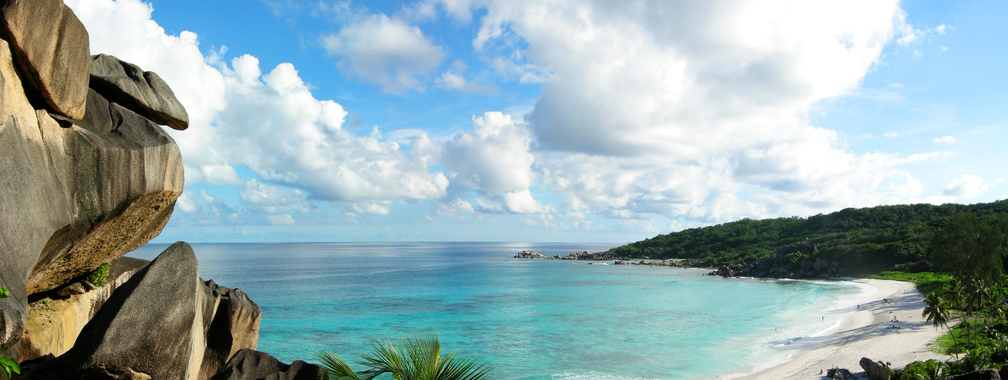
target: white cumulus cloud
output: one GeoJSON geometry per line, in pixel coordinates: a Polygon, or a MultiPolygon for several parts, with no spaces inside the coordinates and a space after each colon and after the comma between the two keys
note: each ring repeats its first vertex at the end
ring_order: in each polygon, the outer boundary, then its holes
{"type": "Polygon", "coordinates": [[[339,68],[343,72],[380,85],[383,91],[396,93],[408,90],[425,90],[421,78],[438,67],[445,56],[445,52],[426,37],[418,27],[406,24],[403,20],[380,14],[366,17],[345,27],[335,34],[326,35],[321,38],[322,45],[331,54],[339,56],[339,68]]]}
{"type": "MultiPolygon", "coordinates": [[[[67,0],[68,4],[89,30],[92,53],[108,53],[162,75],[190,114],[190,128],[184,131],[168,130],[179,145],[186,169],[187,185],[197,182],[234,185],[244,183],[234,168],[245,165],[262,181],[285,185],[309,198],[330,201],[383,202],[443,197],[448,185],[446,175],[428,170],[433,163],[428,160],[413,160],[397,143],[385,140],[377,128],[362,136],[341,129],[346,113],[339,103],[315,98],[292,64],[283,62],[264,74],[257,58],[248,54],[236,57],[228,65],[220,60],[223,49],[204,56],[200,51],[197,35],[186,30],[178,36],[168,35],[151,17],[151,6],[138,0],[67,0]]],[[[371,37],[396,40],[403,31],[392,30],[391,34],[371,37]]],[[[385,64],[393,70],[413,61],[405,57],[403,62],[385,64]]],[[[377,23],[392,23],[394,29],[402,26],[391,20],[377,19],[377,23]]],[[[346,39],[347,52],[352,52],[356,42],[346,39]]],[[[417,136],[422,149],[427,136],[417,136]]],[[[394,43],[413,44],[415,40],[405,39],[394,43]]],[[[244,197],[253,206],[257,197],[244,197]]],[[[405,33],[411,35],[417,31],[408,28],[405,33]]],[[[418,157],[424,157],[424,151],[418,151],[418,157]]]]}
{"type": "Polygon", "coordinates": [[[284,214],[270,215],[269,214],[268,219],[271,224],[278,225],[293,225],[295,222],[294,218],[289,214],[284,214]]]}
{"type": "Polygon", "coordinates": [[[947,143],[951,144],[956,142],[956,140],[953,136],[949,135],[941,137],[939,137],[932,140],[936,143],[947,143]]]}
{"type": "Polygon", "coordinates": [[[942,195],[958,198],[963,198],[967,199],[982,195],[987,193],[991,186],[991,184],[985,184],[981,177],[967,174],[963,174],[961,177],[955,178],[947,185],[942,193],[942,195]]]}
{"type": "Polygon", "coordinates": [[[529,132],[523,123],[512,120],[511,116],[500,112],[487,112],[482,116],[473,118],[475,129],[458,135],[444,145],[444,160],[449,169],[453,179],[486,195],[497,196],[521,190],[526,190],[535,182],[532,166],[535,157],[529,150],[532,139],[529,132]]]}
{"type": "Polygon", "coordinates": [[[547,206],[543,205],[533,198],[529,189],[535,184],[536,176],[532,166],[536,158],[530,150],[532,137],[524,122],[514,121],[510,115],[499,112],[487,112],[482,116],[473,118],[474,129],[457,135],[450,141],[445,142],[443,149],[443,160],[453,181],[470,188],[485,196],[493,198],[500,202],[485,203],[480,209],[491,212],[497,212],[504,210],[515,213],[544,213],[552,210],[547,206]]]}
{"type": "Polygon", "coordinates": [[[444,195],[448,184],[447,178],[442,173],[432,173],[424,163],[410,160],[397,143],[384,140],[376,127],[368,136],[358,136],[340,128],[346,115],[341,105],[329,100],[316,100],[290,63],[280,64],[268,74],[259,75],[258,61],[255,57],[244,55],[233,60],[234,74],[227,76],[227,108],[217,116],[218,132],[222,135],[218,144],[232,164],[239,163],[247,165],[264,179],[307,189],[314,198],[325,200],[374,200],[438,198],[444,195]]]}
{"type": "Polygon", "coordinates": [[[527,119],[537,150],[533,150],[538,178],[566,197],[565,213],[598,212],[620,218],[683,217],[689,220],[712,221],[828,210],[839,207],[873,205],[920,191],[897,156],[883,153],[856,154],[833,132],[809,124],[809,111],[821,101],[853,93],[871,67],[879,61],[883,47],[896,37],[912,38],[898,1],[645,1],[632,6],[604,1],[489,1],[473,45],[501,70],[550,72],[541,95],[527,119]]]}

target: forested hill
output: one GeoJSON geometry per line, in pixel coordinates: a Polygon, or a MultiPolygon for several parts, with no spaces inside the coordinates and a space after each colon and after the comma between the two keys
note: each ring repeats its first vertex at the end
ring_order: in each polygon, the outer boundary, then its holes
{"type": "Polygon", "coordinates": [[[938,206],[926,204],[886,206],[856,209],[850,208],[825,215],[821,214],[805,218],[794,217],[759,220],[746,219],[708,227],[696,228],[663,235],[611,249],[615,256],[647,258],[688,258],[703,266],[717,266],[744,261],[753,262],[763,258],[784,256],[795,263],[811,259],[838,261],[843,265],[843,274],[854,275],[892,269],[911,271],[924,271],[932,269],[929,250],[932,238],[950,216],[962,213],[976,213],[984,222],[1001,226],[1008,225],[1008,199],[996,202],[970,205],[948,204],[938,206]]]}

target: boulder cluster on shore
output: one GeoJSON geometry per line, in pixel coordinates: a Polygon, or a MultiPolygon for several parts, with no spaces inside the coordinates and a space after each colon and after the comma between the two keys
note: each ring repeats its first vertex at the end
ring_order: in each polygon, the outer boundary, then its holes
{"type": "Polygon", "coordinates": [[[0,172],[0,242],[0,284],[10,295],[0,300],[0,354],[21,363],[21,379],[216,379],[315,378],[322,368],[298,361],[289,366],[257,350],[261,309],[242,290],[228,288],[200,278],[195,254],[188,244],[178,241],[152,261],[121,257],[159,235],[183,190],[183,166],[179,148],[161,125],[182,131],[188,127],[188,114],[167,84],[157,74],[105,54],[90,55],[88,33],[70,8],[59,0],[10,0],[0,3],[0,140],[2,168],[0,172]]]}
{"type": "Polygon", "coordinates": [[[607,252],[598,252],[590,253],[586,251],[576,252],[571,253],[565,256],[555,255],[551,257],[532,251],[524,250],[515,255],[514,258],[533,259],[573,260],[589,260],[600,261],[613,260],[616,258],[607,252]]]}
{"type": "Polygon", "coordinates": [[[615,265],[638,265],[657,266],[680,267],[692,267],[693,261],[688,259],[684,260],[677,259],[657,260],[644,260],[636,261],[630,258],[617,257],[605,251],[590,253],[586,251],[572,252],[565,256],[555,255],[551,257],[537,252],[527,250],[523,250],[514,256],[514,258],[529,259],[573,260],[600,261],[606,261],[613,260],[615,265]]]}

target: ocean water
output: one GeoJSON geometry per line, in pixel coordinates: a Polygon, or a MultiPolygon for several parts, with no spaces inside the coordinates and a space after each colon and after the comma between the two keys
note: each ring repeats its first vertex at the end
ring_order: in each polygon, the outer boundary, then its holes
{"type": "MultiPolygon", "coordinates": [[[[601,250],[614,245],[588,244],[484,243],[341,243],[285,244],[194,244],[202,279],[214,279],[219,285],[241,288],[263,309],[258,348],[288,362],[297,358],[315,363],[318,350],[335,352],[352,364],[369,349],[372,338],[395,338],[418,332],[437,333],[445,352],[457,351],[481,357],[493,368],[492,379],[697,379],[730,378],[764,369],[787,360],[798,350],[839,329],[859,301],[871,295],[873,288],[852,282],[727,279],[704,275],[705,270],[638,266],[617,266],[601,262],[513,259],[517,252],[528,249],[552,256],[582,250],[601,250]]],[[[151,260],[167,246],[148,244],[129,255],[151,260]]]]}

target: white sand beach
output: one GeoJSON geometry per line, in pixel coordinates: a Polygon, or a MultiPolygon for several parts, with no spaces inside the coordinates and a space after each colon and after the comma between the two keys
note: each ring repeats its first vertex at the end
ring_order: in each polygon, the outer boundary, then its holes
{"type": "Polygon", "coordinates": [[[923,296],[912,283],[896,281],[862,279],[854,281],[869,285],[878,289],[869,302],[855,306],[854,314],[849,319],[846,326],[836,333],[821,338],[821,342],[816,342],[811,349],[800,353],[792,360],[780,365],[742,378],[747,379],[792,379],[796,380],[825,379],[826,370],[834,367],[847,369],[857,375],[864,372],[858,363],[863,356],[876,361],[889,362],[896,369],[914,361],[931,359],[948,360],[947,356],[930,352],[930,346],[945,329],[937,330],[920,315],[924,307],[923,296]]]}

